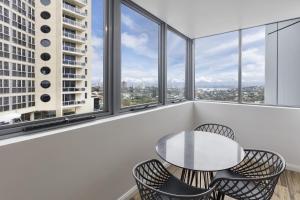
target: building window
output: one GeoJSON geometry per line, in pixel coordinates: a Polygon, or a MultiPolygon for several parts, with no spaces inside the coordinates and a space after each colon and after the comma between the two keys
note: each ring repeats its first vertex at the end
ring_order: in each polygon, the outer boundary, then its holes
{"type": "Polygon", "coordinates": [[[180,100],[185,99],[185,90],[186,86],[185,82],[186,78],[187,56],[186,57],[187,49],[187,40],[183,36],[179,35],[174,32],[170,30],[168,30],[167,35],[167,100],[170,101],[176,101],[180,100]]]}
{"type": "Polygon", "coordinates": [[[6,94],[10,92],[9,89],[9,80],[7,79],[0,79],[0,94],[6,94]]]}
{"type": "Polygon", "coordinates": [[[10,76],[9,63],[8,62],[0,61],[0,76],[10,76]]]}
{"type": "Polygon", "coordinates": [[[238,79],[239,57],[239,33],[236,31],[208,37],[200,38],[195,40],[195,98],[198,99],[208,100],[225,101],[231,101],[238,102],[238,79]]]}
{"type": "Polygon", "coordinates": [[[242,87],[242,102],[260,104],[264,103],[264,96],[265,74],[265,49],[266,41],[265,36],[266,32],[266,28],[267,27],[263,26],[242,30],[242,61],[242,81],[241,79],[242,87]]]}
{"type": "Polygon", "coordinates": [[[0,112],[2,112],[9,111],[10,107],[9,97],[0,97],[0,112]]]}
{"type": "Polygon", "coordinates": [[[122,3],[121,10],[121,108],[136,106],[147,104],[157,104],[159,101],[159,91],[158,86],[159,81],[158,77],[159,65],[159,41],[160,25],[147,17],[132,9],[123,4],[122,3]],[[133,23],[128,23],[129,20],[133,23]]]}

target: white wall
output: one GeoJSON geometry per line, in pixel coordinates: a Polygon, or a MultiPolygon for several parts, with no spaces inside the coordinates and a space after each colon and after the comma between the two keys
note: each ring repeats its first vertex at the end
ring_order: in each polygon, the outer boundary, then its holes
{"type": "Polygon", "coordinates": [[[31,136],[27,136],[3,141],[0,142],[0,200],[6,200],[115,200],[130,189],[134,185],[134,181],[131,172],[133,166],[140,161],[152,158],[157,158],[155,151],[155,143],[163,135],[188,129],[193,126],[193,102],[189,102],[165,107],[139,113],[125,115],[86,124],[74,127],[69,127],[63,132],[58,130],[31,136]]]}
{"type": "Polygon", "coordinates": [[[265,148],[280,152],[294,169],[300,169],[300,142],[300,109],[296,109],[224,104],[197,102],[187,102],[180,104],[163,107],[152,110],[110,118],[67,128],[43,133],[0,141],[0,200],[116,200],[135,185],[131,172],[133,166],[140,161],[152,158],[157,158],[154,147],[157,140],[165,134],[189,129],[200,123],[215,122],[226,124],[235,130],[239,141],[244,147],[265,148]]]}
{"type": "Polygon", "coordinates": [[[256,148],[273,150],[283,155],[287,162],[290,169],[300,171],[300,109],[292,108],[269,107],[265,106],[257,106],[233,104],[202,102],[195,102],[195,119],[199,124],[209,122],[214,122],[221,123],[233,128],[237,136],[237,140],[246,148],[256,148]]]}

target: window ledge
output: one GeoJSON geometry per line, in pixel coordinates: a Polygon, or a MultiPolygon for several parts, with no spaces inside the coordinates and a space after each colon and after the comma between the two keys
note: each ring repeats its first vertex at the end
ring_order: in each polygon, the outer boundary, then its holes
{"type": "Polygon", "coordinates": [[[20,142],[36,139],[53,135],[61,133],[78,129],[95,125],[100,124],[111,122],[122,119],[127,118],[133,117],[153,112],[158,112],[156,111],[167,109],[178,106],[193,103],[192,101],[187,101],[185,102],[169,105],[158,107],[153,109],[136,112],[128,113],[120,115],[109,117],[104,118],[90,122],[83,123],[81,124],[77,124],[73,126],[69,126],[55,129],[46,131],[43,131],[36,133],[28,135],[24,135],[10,138],[6,139],[0,140],[0,147],[3,146],[20,142]]]}

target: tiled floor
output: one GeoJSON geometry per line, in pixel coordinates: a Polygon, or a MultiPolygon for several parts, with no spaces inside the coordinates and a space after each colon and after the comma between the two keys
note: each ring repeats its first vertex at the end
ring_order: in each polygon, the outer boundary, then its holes
{"type": "MultiPolygon", "coordinates": [[[[300,173],[289,171],[285,171],[281,176],[276,188],[275,192],[273,196],[272,200],[300,200],[300,173]]],[[[181,170],[175,167],[171,167],[170,169],[169,167],[169,171],[178,176],[180,174],[181,170]]],[[[138,194],[131,200],[140,200],[140,198],[138,194]]],[[[232,200],[232,198],[227,197],[224,199],[228,200],[232,200]]]]}

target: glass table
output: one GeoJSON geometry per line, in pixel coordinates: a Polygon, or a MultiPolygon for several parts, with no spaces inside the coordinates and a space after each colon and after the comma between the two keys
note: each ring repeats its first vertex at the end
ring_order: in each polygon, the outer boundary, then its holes
{"type": "Polygon", "coordinates": [[[237,142],[226,137],[218,134],[206,132],[196,131],[185,131],[179,133],[167,135],[159,140],[156,146],[156,151],[159,156],[164,160],[173,165],[177,166],[181,168],[193,170],[198,171],[213,172],[230,168],[235,166],[241,162],[244,158],[245,154],[243,147],[238,144],[237,142]]]}
{"type": "MultiPolygon", "coordinates": [[[[198,131],[184,131],[182,132],[165,136],[159,140],[156,146],[156,152],[165,161],[175,166],[182,168],[181,180],[187,184],[202,188],[208,188],[214,176],[214,172],[231,168],[239,164],[244,159],[245,155],[244,149],[236,141],[221,135],[213,133],[198,131]]],[[[214,196],[218,194],[215,193],[214,196]]]]}

